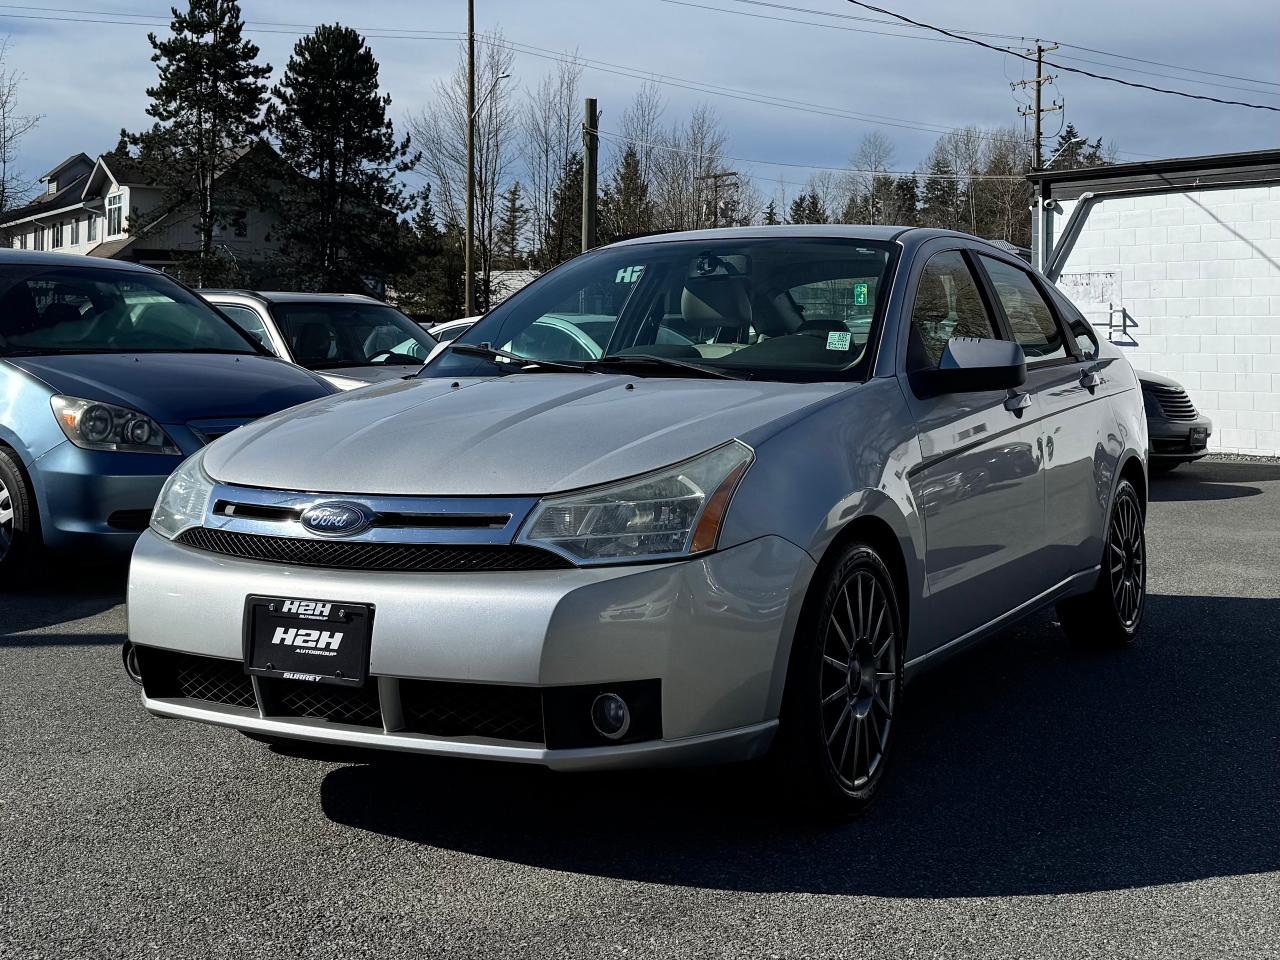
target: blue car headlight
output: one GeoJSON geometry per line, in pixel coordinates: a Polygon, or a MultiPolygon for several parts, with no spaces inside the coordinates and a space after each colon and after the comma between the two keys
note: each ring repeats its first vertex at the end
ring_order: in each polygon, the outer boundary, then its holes
{"type": "Polygon", "coordinates": [[[163,486],[154,507],[150,523],[151,529],[168,539],[174,539],[185,530],[202,525],[214,487],[214,481],[204,472],[202,464],[206,448],[188,458],[172,473],[163,486]]]}
{"type": "Polygon", "coordinates": [[[140,412],[112,404],[56,394],[51,399],[52,409],[62,431],[73,444],[84,449],[117,452],[132,452],[176,455],[182,452],[154,419],[140,412]]]}
{"type": "Polygon", "coordinates": [[[733,492],[755,456],[750,447],[735,440],[677,465],[625,481],[541,500],[525,523],[517,542],[553,550],[577,563],[587,565],[680,558],[715,549],[733,492]]]}

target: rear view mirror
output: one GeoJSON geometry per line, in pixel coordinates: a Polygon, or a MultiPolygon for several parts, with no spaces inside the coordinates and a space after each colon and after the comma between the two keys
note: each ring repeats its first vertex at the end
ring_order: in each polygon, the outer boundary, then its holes
{"type": "Polygon", "coordinates": [[[1017,388],[1026,382],[1026,358],[1020,345],[1011,341],[975,338],[957,337],[949,340],[937,368],[910,373],[909,378],[914,391],[920,396],[933,396],[950,393],[982,392],[1017,388]]]}

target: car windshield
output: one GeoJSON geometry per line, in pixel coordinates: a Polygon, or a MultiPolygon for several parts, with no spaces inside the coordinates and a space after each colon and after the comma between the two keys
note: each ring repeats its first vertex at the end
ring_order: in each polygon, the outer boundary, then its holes
{"type": "Polygon", "coordinates": [[[375,303],[318,301],[314,302],[300,301],[274,304],[271,309],[281,332],[287,341],[296,363],[312,369],[325,369],[385,364],[422,365],[437,342],[416,323],[392,307],[375,303]]]}
{"type": "Polygon", "coordinates": [[[454,344],[485,345],[532,361],[524,365],[513,359],[454,349],[444,352],[424,370],[422,376],[466,376],[540,369],[535,362],[579,363],[586,369],[603,369],[623,364],[642,375],[697,376],[696,367],[758,379],[811,380],[860,378],[865,372],[866,349],[878,319],[895,247],[887,242],[851,239],[770,237],[659,241],[604,249],[569,262],[514,296],[458,337],[454,344]]]}
{"type": "Polygon", "coordinates": [[[245,335],[196,296],[162,274],[93,267],[10,264],[0,266],[0,354],[9,356],[54,353],[147,352],[218,352],[248,354],[260,352],[245,335]]]}

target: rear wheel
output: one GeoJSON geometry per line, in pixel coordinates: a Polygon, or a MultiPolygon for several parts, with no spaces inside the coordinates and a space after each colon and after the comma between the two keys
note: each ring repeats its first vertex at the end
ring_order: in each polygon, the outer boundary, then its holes
{"type": "Polygon", "coordinates": [[[1117,490],[1110,518],[1101,572],[1096,586],[1090,593],[1061,602],[1057,608],[1060,623],[1070,639],[1083,644],[1119,646],[1129,643],[1136,637],[1145,610],[1147,557],[1145,545],[1145,519],[1142,503],[1129,480],[1122,480],[1117,490]]]}
{"type": "Polygon", "coordinates": [[[0,571],[7,572],[19,570],[35,551],[39,543],[39,530],[35,499],[19,463],[9,451],[0,448],[0,571]]]}
{"type": "Polygon", "coordinates": [[[790,667],[777,748],[779,762],[790,769],[788,784],[804,805],[824,816],[851,817],[861,813],[873,800],[885,775],[902,684],[902,619],[893,580],[880,556],[871,547],[857,543],[846,548],[823,584],[820,601],[813,605],[797,635],[790,667]]]}

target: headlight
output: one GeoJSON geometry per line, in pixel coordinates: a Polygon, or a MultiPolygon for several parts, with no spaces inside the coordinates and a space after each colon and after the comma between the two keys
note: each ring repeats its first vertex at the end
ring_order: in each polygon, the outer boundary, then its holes
{"type": "Polygon", "coordinates": [[[584,565],[675,558],[714,549],[733,492],[754,457],[752,449],[739,441],[733,441],[685,462],[641,477],[577,493],[543,499],[526,522],[517,541],[550,549],[584,565]]]}
{"type": "Polygon", "coordinates": [[[153,511],[150,523],[151,529],[168,539],[174,539],[185,530],[202,524],[215,484],[203,470],[202,463],[205,451],[203,449],[182,463],[163,485],[153,511]]]}
{"type": "Polygon", "coordinates": [[[65,396],[52,396],[51,402],[52,409],[63,432],[72,443],[84,449],[123,452],[155,453],[176,455],[182,453],[155,420],[139,412],[111,404],[65,396]]]}

